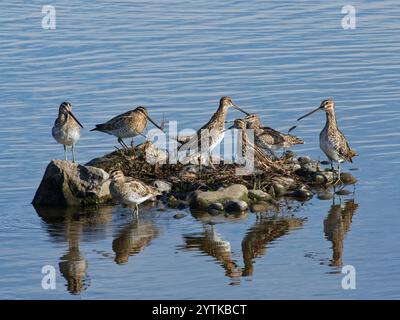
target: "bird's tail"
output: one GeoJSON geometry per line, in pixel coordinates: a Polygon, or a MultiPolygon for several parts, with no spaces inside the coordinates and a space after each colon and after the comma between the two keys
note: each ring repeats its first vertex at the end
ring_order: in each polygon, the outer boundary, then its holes
{"type": "Polygon", "coordinates": [[[352,163],[352,158],[359,155],[358,154],[358,153],[353,150],[350,150],[349,153],[349,162],[352,163]]]}

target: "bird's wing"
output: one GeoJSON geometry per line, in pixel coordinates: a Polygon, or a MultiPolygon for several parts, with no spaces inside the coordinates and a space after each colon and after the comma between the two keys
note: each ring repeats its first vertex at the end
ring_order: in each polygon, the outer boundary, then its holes
{"type": "Polygon", "coordinates": [[[284,142],[284,138],[283,138],[281,133],[269,127],[263,127],[261,132],[259,136],[260,139],[263,139],[267,143],[271,145],[283,143],[284,142]]]}
{"type": "Polygon", "coordinates": [[[352,157],[356,156],[358,154],[352,150],[351,149],[349,145],[347,140],[342,132],[339,129],[339,137],[341,138],[335,141],[336,147],[340,156],[344,158],[346,160],[350,162],[352,162],[352,157]]]}
{"type": "Polygon", "coordinates": [[[158,192],[157,189],[153,187],[148,185],[141,181],[137,179],[131,178],[131,180],[125,183],[126,188],[128,188],[132,191],[138,194],[142,197],[151,194],[155,195],[159,193],[158,192]]]}
{"type": "Polygon", "coordinates": [[[126,120],[133,117],[134,116],[134,112],[133,111],[129,111],[122,114],[116,116],[106,122],[105,123],[96,125],[98,127],[102,130],[111,130],[122,125],[126,120]]]}

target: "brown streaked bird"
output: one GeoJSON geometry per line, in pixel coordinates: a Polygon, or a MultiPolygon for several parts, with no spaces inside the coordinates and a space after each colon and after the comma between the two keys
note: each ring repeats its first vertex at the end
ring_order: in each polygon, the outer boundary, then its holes
{"type": "Polygon", "coordinates": [[[324,110],[326,114],[326,122],[325,126],[321,132],[319,139],[320,143],[320,147],[325,154],[331,162],[331,166],[333,170],[333,161],[338,162],[338,179],[336,183],[340,182],[340,172],[341,168],[340,164],[345,161],[352,162],[352,158],[358,155],[355,151],[351,149],[343,133],[339,130],[336,119],[335,110],[335,105],[333,99],[328,99],[322,101],[319,107],[297,119],[298,121],[320,110],[324,110]]]}
{"type": "Polygon", "coordinates": [[[146,184],[138,179],[133,178],[129,177],[125,177],[122,171],[118,170],[111,172],[110,179],[111,179],[110,188],[110,192],[114,200],[119,202],[127,206],[135,206],[133,213],[137,216],[139,210],[138,205],[147,200],[160,194],[160,192],[155,188],[146,184]]]}
{"type": "Polygon", "coordinates": [[[247,162],[253,163],[257,168],[264,169],[272,168],[281,171],[281,169],[275,165],[271,159],[268,155],[264,153],[262,149],[253,143],[251,141],[248,136],[247,131],[252,129],[247,129],[247,125],[245,120],[241,119],[235,119],[233,125],[229,129],[235,129],[240,130],[241,134],[241,151],[242,155],[245,160],[247,166],[247,162]]]}
{"type": "Polygon", "coordinates": [[[132,138],[132,146],[133,144],[133,138],[138,135],[141,135],[147,125],[147,120],[148,120],[159,129],[162,130],[162,128],[155,123],[149,116],[146,107],[140,106],[135,109],[124,113],[117,116],[102,124],[97,124],[95,128],[89,131],[100,131],[117,137],[119,142],[123,148],[128,149],[128,147],[123,140],[125,138],[132,138]]]}
{"type": "Polygon", "coordinates": [[[75,162],[75,143],[79,140],[80,136],[80,128],[84,128],[81,124],[73,114],[72,111],[72,104],[68,102],[64,102],[60,104],[58,116],[56,120],[52,129],[52,135],[56,141],[64,146],[65,160],[68,160],[67,151],[67,146],[71,146],[73,162],[75,162]]]}
{"type": "Polygon", "coordinates": [[[213,115],[209,121],[204,125],[189,139],[187,137],[185,138],[187,142],[180,146],[178,149],[179,152],[190,150],[196,150],[196,155],[208,154],[208,157],[210,161],[210,165],[213,166],[211,159],[211,152],[222,140],[224,136],[225,132],[225,119],[227,115],[228,109],[231,107],[240,111],[247,115],[250,115],[248,113],[234,104],[231,98],[227,96],[225,96],[220,99],[219,106],[217,110],[213,115]],[[202,135],[201,134],[203,130],[207,130],[208,134],[206,132],[206,138],[208,138],[208,144],[205,149],[204,146],[201,146],[202,135]]]}
{"type": "Polygon", "coordinates": [[[270,153],[274,154],[273,151],[281,148],[286,149],[298,144],[304,144],[303,140],[295,136],[289,134],[285,134],[271,128],[267,126],[261,126],[259,116],[255,114],[250,114],[244,118],[248,129],[253,129],[255,137],[255,143],[258,147],[267,151],[270,153]]]}

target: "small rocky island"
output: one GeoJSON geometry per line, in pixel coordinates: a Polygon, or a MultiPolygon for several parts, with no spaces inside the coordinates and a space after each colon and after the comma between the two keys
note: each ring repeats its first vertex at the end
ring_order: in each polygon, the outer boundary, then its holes
{"type": "MultiPolygon", "coordinates": [[[[169,207],[182,209],[188,207],[195,211],[201,211],[213,215],[238,213],[249,210],[253,212],[267,212],[273,207],[284,206],[286,202],[281,200],[289,197],[302,202],[310,200],[315,194],[321,199],[327,200],[333,197],[332,185],[336,179],[336,175],[326,163],[313,160],[308,156],[297,157],[291,152],[286,152],[284,156],[274,161],[272,166],[265,167],[250,174],[235,175],[238,164],[217,164],[215,168],[198,166],[191,164],[161,164],[157,161],[148,161],[148,154],[154,154],[154,158],[165,156],[150,142],[148,141],[124,152],[116,151],[99,158],[95,158],[84,165],[62,160],[53,160],[48,165],[41,182],[32,202],[33,206],[77,206],[86,207],[112,203],[109,187],[109,173],[114,170],[120,170],[127,176],[138,178],[149,184],[154,186],[162,193],[161,200],[169,207]]],[[[344,185],[356,184],[357,179],[348,173],[341,173],[341,180],[344,185]]],[[[346,194],[347,190],[339,188],[338,194],[346,194]]]]}

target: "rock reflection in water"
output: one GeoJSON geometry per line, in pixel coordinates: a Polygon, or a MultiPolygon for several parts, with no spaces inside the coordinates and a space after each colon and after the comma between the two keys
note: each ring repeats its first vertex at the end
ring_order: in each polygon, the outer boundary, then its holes
{"type": "Polygon", "coordinates": [[[62,275],[67,280],[67,289],[72,294],[79,294],[90,286],[90,279],[87,273],[88,263],[84,255],[80,250],[80,246],[81,236],[85,228],[96,226],[96,232],[102,232],[103,229],[98,227],[104,226],[112,220],[112,207],[102,207],[97,209],[85,210],[77,208],[64,208],[42,207],[35,207],[38,214],[46,224],[47,229],[50,235],[58,240],[63,234],[68,244],[68,250],[59,260],[59,268],[62,275]]]}
{"type": "Polygon", "coordinates": [[[152,221],[146,221],[142,219],[139,219],[132,222],[124,228],[122,230],[119,234],[117,238],[113,239],[112,248],[115,253],[115,262],[118,264],[123,264],[128,263],[129,256],[134,255],[142,251],[146,247],[148,246],[153,239],[157,238],[160,233],[159,230],[152,221]]]}
{"type": "Polygon", "coordinates": [[[352,218],[358,208],[358,204],[352,199],[339,204],[335,204],[335,201],[331,206],[327,216],[324,221],[324,231],[326,239],[332,242],[332,254],[331,265],[336,267],[342,265],[343,248],[343,242],[346,234],[349,230],[350,226],[352,222],[352,218]]]}

